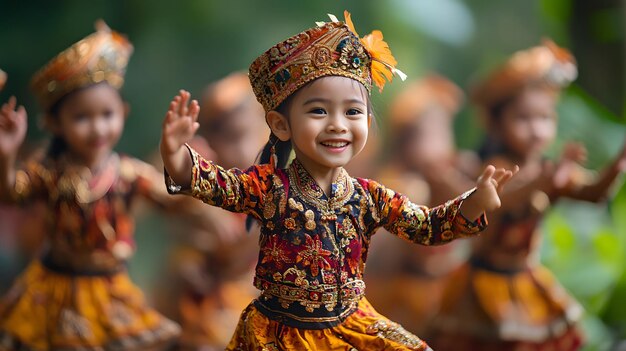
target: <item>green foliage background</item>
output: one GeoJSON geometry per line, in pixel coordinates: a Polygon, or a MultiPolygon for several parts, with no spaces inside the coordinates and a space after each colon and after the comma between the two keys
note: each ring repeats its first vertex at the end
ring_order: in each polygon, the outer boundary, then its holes
{"type": "MultiPolygon", "coordinates": [[[[352,13],[356,28],[361,34],[381,28],[402,68],[412,78],[436,70],[465,87],[516,51],[537,44],[543,36],[551,37],[559,44],[571,48],[579,63],[579,80],[564,94],[560,110],[559,137],[551,153],[555,155],[566,140],[584,141],[589,150],[589,167],[599,169],[618,151],[624,139],[625,27],[626,2],[622,0],[587,1],[583,0],[324,0],[312,1],[280,0],[185,0],[178,1],[104,0],[16,1],[0,0],[0,67],[9,74],[8,84],[0,96],[0,102],[15,94],[29,111],[29,142],[37,143],[47,135],[38,128],[38,109],[28,87],[31,75],[56,54],[92,31],[94,20],[102,18],[114,29],[126,34],[135,46],[123,93],[133,108],[118,150],[140,157],[148,157],[157,147],[161,121],[170,98],[183,87],[197,96],[206,84],[235,70],[245,70],[254,58],[274,43],[326,19],[329,12],[341,18],[344,8],[352,13]]],[[[614,198],[606,204],[597,205],[563,202],[554,207],[544,222],[545,233],[542,260],[587,309],[585,327],[590,339],[587,350],[608,350],[620,339],[626,339],[626,188],[618,187],[614,198]]],[[[130,268],[134,278],[148,293],[155,285],[172,240],[163,230],[161,216],[147,215],[138,225],[139,251],[130,268]]],[[[467,105],[461,112],[455,127],[459,145],[465,148],[476,148],[483,134],[475,112],[467,105]]],[[[374,92],[374,102],[382,130],[385,126],[384,112],[390,99],[403,85],[394,81],[381,96],[374,92]]],[[[5,253],[0,262],[0,270],[17,273],[16,258],[5,253]]]]}

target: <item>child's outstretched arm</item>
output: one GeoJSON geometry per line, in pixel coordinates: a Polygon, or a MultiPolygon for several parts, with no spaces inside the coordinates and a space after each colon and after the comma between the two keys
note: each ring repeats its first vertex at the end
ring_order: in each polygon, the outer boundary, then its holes
{"type": "Polygon", "coordinates": [[[20,106],[16,109],[17,102],[15,97],[11,97],[7,103],[3,104],[0,110],[0,200],[7,201],[11,199],[15,184],[15,164],[17,157],[17,153],[25,138],[27,127],[27,114],[24,107],[20,106]]]}
{"type": "Polygon", "coordinates": [[[516,165],[513,170],[507,170],[503,168],[496,169],[493,165],[489,165],[484,170],[482,174],[478,179],[475,192],[465,200],[461,208],[461,213],[467,218],[471,220],[477,219],[482,213],[492,211],[499,208],[501,205],[500,194],[504,186],[519,169],[516,165]]]}
{"type": "Polygon", "coordinates": [[[593,183],[575,187],[568,192],[566,196],[576,199],[593,202],[599,202],[605,200],[609,195],[610,191],[620,174],[626,172],[626,142],[625,142],[620,152],[617,156],[599,175],[593,182],[593,183]]]}
{"type": "Polygon", "coordinates": [[[191,177],[192,161],[188,150],[185,146],[185,143],[192,139],[199,126],[197,119],[200,108],[196,100],[190,101],[190,93],[182,89],[177,96],[171,102],[163,123],[160,145],[160,151],[164,166],[172,180],[183,187],[188,187],[191,182],[191,177]]]}

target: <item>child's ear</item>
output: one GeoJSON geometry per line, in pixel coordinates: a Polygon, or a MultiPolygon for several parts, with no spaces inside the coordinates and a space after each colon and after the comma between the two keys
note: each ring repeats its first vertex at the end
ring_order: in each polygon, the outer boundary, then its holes
{"type": "Polygon", "coordinates": [[[131,110],[130,104],[128,102],[124,102],[123,105],[124,113],[124,117],[125,119],[128,118],[129,114],[130,114],[131,110]]]}
{"type": "Polygon", "coordinates": [[[368,121],[367,119],[368,125],[368,130],[371,126],[372,122],[372,115],[370,114],[368,114],[368,121]]]}
{"type": "Polygon", "coordinates": [[[272,110],[267,113],[266,117],[266,121],[272,132],[272,133],[282,141],[288,141],[291,137],[291,133],[287,117],[280,113],[276,111],[272,110]]]}

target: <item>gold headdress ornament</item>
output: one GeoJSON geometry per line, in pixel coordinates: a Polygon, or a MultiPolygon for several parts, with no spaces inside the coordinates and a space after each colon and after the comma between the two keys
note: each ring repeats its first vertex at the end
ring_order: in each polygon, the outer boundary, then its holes
{"type": "Polygon", "coordinates": [[[577,68],[575,59],[569,51],[556,45],[551,39],[544,39],[541,45],[525,50],[516,52],[505,64],[494,72],[483,81],[474,87],[472,94],[472,100],[483,108],[488,109],[497,105],[514,95],[528,85],[541,84],[550,88],[559,89],[569,85],[577,76],[577,68]]]}
{"type": "Polygon", "coordinates": [[[79,88],[102,82],[106,82],[116,89],[122,88],[127,64],[133,49],[132,44],[122,35],[112,30],[100,19],[95,25],[96,32],[79,41],[60,53],[35,74],[31,82],[32,88],[39,102],[44,109],[48,110],[61,98],[67,94],[79,88]]]}
{"type": "Polygon", "coordinates": [[[339,22],[335,16],[329,15],[332,22],[317,22],[317,26],[306,30],[273,46],[254,61],[250,67],[249,76],[255,95],[266,111],[273,110],[289,96],[308,82],[324,76],[344,76],[360,82],[371,92],[372,80],[381,92],[387,80],[391,81],[395,73],[404,81],[406,75],[395,68],[397,63],[383,37],[382,33],[377,30],[361,39],[357,35],[348,12],[344,11],[346,22],[339,22]]]}
{"type": "Polygon", "coordinates": [[[6,82],[7,78],[7,74],[3,71],[0,68],[0,91],[2,91],[6,82]]]}
{"type": "Polygon", "coordinates": [[[393,129],[398,130],[409,124],[431,108],[436,107],[443,109],[452,116],[459,110],[464,99],[463,91],[453,82],[439,75],[433,73],[419,80],[410,83],[394,98],[389,111],[389,118],[393,129]]]}

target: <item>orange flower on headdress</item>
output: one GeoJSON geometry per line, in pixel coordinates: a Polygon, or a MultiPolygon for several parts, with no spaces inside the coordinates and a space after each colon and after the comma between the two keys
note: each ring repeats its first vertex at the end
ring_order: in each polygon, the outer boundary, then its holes
{"type": "MultiPolygon", "coordinates": [[[[397,61],[392,54],[388,44],[383,39],[383,33],[379,30],[375,30],[371,33],[359,39],[372,58],[371,71],[373,81],[378,87],[381,92],[387,80],[391,82],[395,73],[404,81],[408,77],[401,71],[396,69],[397,61]]],[[[351,15],[348,11],[344,11],[345,23],[354,34],[358,37],[360,37],[357,32],[351,19],[351,15]]]]}

